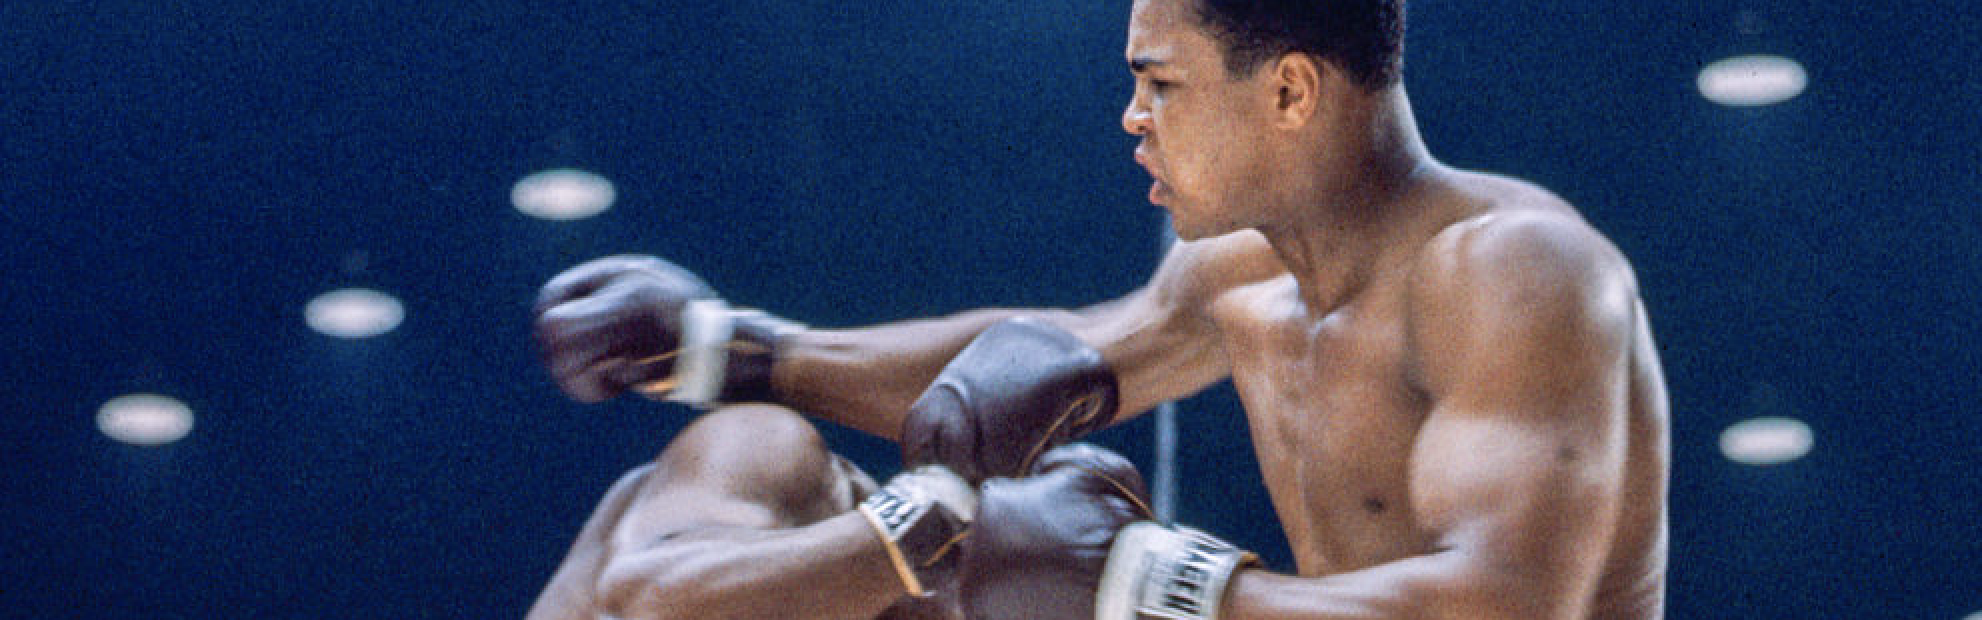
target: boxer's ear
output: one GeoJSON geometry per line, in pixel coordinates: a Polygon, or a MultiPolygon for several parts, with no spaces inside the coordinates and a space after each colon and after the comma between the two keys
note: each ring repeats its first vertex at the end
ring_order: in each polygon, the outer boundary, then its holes
{"type": "Polygon", "coordinates": [[[1268,72],[1264,83],[1271,91],[1274,125],[1282,129],[1298,129],[1306,126],[1318,111],[1326,80],[1342,73],[1331,66],[1303,52],[1287,52],[1260,70],[1268,72]]]}

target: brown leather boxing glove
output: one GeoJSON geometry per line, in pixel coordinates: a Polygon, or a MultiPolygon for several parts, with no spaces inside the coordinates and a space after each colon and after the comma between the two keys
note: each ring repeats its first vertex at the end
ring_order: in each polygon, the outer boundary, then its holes
{"type": "Polygon", "coordinates": [[[905,462],[911,466],[934,463],[948,466],[973,484],[990,477],[1023,475],[1043,451],[1108,425],[1120,405],[1116,378],[1097,351],[1063,329],[1035,319],[1021,317],[1001,321],[982,332],[944,368],[929,388],[914,402],[905,421],[901,441],[905,462]]]}
{"type": "Polygon", "coordinates": [[[1089,444],[1071,444],[1049,451],[1034,468],[1032,477],[1020,479],[996,478],[986,481],[980,489],[978,512],[970,535],[964,540],[958,589],[967,616],[974,620],[1092,620],[1095,598],[1116,532],[1133,522],[1150,518],[1142,478],[1126,457],[1089,444]]]}
{"type": "Polygon", "coordinates": [[[982,486],[971,534],[964,540],[958,588],[967,617],[973,620],[1134,620],[1141,618],[1215,620],[1227,582],[1238,569],[1254,563],[1254,556],[1199,530],[1150,523],[1140,476],[1126,458],[1084,443],[1060,447],[1042,457],[1033,477],[1019,480],[993,479],[982,486]]]}
{"type": "Polygon", "coordinates": [[[622,255],[592,260],[557,275],[542,288],[534,307],[535,335],[544,362],[561,389],[576,400],[599,403],[632,388],[653,397],[705,407],[721,402],[772,401],[771,370],[781,338],[803,326],[758,312],[729,308],[706,283],[685,269],[653,256],[622,255]]]}

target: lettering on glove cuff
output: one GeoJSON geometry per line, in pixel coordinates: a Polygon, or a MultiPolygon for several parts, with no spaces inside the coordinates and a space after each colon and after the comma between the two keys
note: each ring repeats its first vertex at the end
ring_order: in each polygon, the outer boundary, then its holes
{"type": "Polygon", "coordinates": [[[890,559],[909,594],[916,596],[929,595],[931,584],[924,584],[922,576],[931,570],[955,561],[953,550],[966,532],[968,523],[963,516],[974,498],[946,498],[944,493],[970,493],[968,485],[946,468],[926,467],[900,477],[862,500],[857,508],[882,539],[890,559]]]}
{"type": "Polygon", "coordinates": [[[1256,556],[1205,532],[1189,527],[1168,527],[1150,522],[1139,522],[1126,527],[1117,534],[1097,593],[1096,620],[1135,620],[1156,618],[1172,620],[1216,620],[1225,589],[1236,569],[1256,563],[1256,556]]]}

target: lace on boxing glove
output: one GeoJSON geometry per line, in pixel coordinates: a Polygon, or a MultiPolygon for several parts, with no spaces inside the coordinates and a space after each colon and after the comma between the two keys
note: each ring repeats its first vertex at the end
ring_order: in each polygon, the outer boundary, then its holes
{"type": "Polygon", "coordinates": [[[914,403],[904,420],[901,441],[905,463],[937,463],[949,466],[968,481],[977,482],[987,478],[1023,475],[1045,451],[1108,425],[1119,409],[1117,378],[1099,352],[1062,328],[1026,316],[998,322],[982,332],[950,361],[914,403]]]}
{"type": "Polygon", "coordinates": [[[955,572],[958,554],[954,550],[967,533],[969,524],[977,508],[977,493],[967,482],[947,468],[939,465],[927,465],[896,476],[885,486],[862,500],[857,508],[882,539],[890,560],[910,596],[928,596],[955,572]]]}
{"type": "Polygon", "coordinates": [[[672,362],[672,375],[639,384],[634,388],[647,397],[708,409],[725,402],[772,401],[771,370],[778,342],[793,333],[803,330],[803,325],[751,309],[731,308],[720,298],[704,298],[687,301],[680,312],[681,338],[677,349],[636,361],[640,367],[672,362]]]}

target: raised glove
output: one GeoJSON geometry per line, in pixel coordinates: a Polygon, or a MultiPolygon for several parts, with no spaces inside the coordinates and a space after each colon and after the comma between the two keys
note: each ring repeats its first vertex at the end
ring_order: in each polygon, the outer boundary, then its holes
{"type": "Polygon", "coordinates": [[[978,514],[970,535],[964,540],[959,592],[968,617],[974,620],[1088,620],[1094,617],[1095,597],[1117,531],[1129,524],[1149,517],[1142,478],[1127,458],[1090,444],[1072,444],[1049,451],[1035,466],[1031,477],[1020,479],[997,478],[986,481],[981,487],[978,514]]]}
{"type": "Polygon", "coordinates": [[[1254,556],[1199,530],[1150,523],[1151,512],[1143,501],[1142,479],[1130,463],[1117,454],[1083,443],[1057,448],[1042,458],[1033,477],[1019,480],[993,479],[982,485],[977,521],[965,542],[959,589],[967,617],[975,620],[1137,620],[1143,618],[1215,620],[1226,585],[1237,569],[1254,563],[1254,556]]]}
{"type": "Polygon", "coordinates": [[[771,369],[781,338],[803,327],[756,311],[731,309],[695,274],[656,257],[625,255],[592,260],[561,273],[543,287],[534,308],[536,338],[543,359],[560,388],[575,400],[600,403],[633,388],[651,397],[707,407],[719,402],[772,401],[771,369]]]}
{"type": "Polygon", "coordinates": [[[1001,321],[982,332],[951,361],[912,406],[905,420],[901,441],[906,464],[944,463],[973,484],[987,478],[1021,476],[1044,450],[1103,427],[1113,419],[1119,405],[1116,378],[1098,352],[1064,330],[1039,320],[1021,317],[1001,321]]]}

